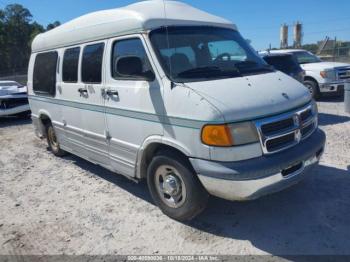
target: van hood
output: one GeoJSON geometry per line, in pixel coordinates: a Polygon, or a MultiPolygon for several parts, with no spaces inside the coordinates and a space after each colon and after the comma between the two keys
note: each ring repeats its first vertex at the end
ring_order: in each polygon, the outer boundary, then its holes
{"type": "Polygon", "coordinates": [[[304,70],[315,71],[320,71],[328,69],[339,68],[346,67],[350,67],[350,64],[345,63],[333,62],[318,62],[320,63],[315,63],[301,64],[301,66],[304,70]]]}
{"type": "Polygon", "coordinates": [[[290,77],[280,72],[275,72],[271,73],[244,77],[219,80],[200,82],[196,82],[186,83],[186,85],[207,100],[221,112],[226,122],[236,122],[256,119],[286,112],[305,105],[310,102],[312,98],[307,88],[297,81],[290,77]]]}

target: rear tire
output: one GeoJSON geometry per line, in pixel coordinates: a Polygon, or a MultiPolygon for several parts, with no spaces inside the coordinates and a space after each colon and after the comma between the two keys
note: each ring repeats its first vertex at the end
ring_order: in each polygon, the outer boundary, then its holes
{"type": "Polygon", "coordinates": [[[67,153],[63,150],[60,147],[60,145],[57,139],[56,134],[51,122],[47,124],[46,129],[46,134],[48,145],[50,150],[54,155],[58,157],[62,157],[66,155],[67,153]]]}
{"type": "Polygon", "coordinates": [[[185,222],[191,220],[205,209],[209,195],[200,182],[198,178],[184,157],[171,151],[163,151],[155,156],[148,167],[147,178],[148,188],[155,203],[162,211],[166,215],[176,220],[185,222]]]}
{"type": "Polygon", "coordinates": [[[321,96],[320,91],[318,85],[315,81],[310,80],[306,80],[305,82],[304,80],[304,84],[308,89],[310,93],[315,100],[319,99],[321,96]]]}

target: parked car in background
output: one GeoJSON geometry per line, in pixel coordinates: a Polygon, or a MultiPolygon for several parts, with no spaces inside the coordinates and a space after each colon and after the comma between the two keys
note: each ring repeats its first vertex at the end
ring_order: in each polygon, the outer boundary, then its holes
{"type": "Polygon", "coordinates": [[[11,116],[15,115],[18,116],[28,116],[30,113],[30,108],[28,100],[27,91],[27,87],[17,82],[13,81],[0,81],[0,117],[5,116],[11,116]]]}
{"type": "Polygon", "coordinates": [[[325,62],[315,55],[310,52],[304,50],[296,49],[286,49],[282,50],[271,50],[270,53],[275,54],[292,54],[301,66],[305,71],[304,85],[309,88],[310,92],[313,94],[314,98],[318,98],[325,94],[333,94],[342,95],[344,91],[344,87],[346,83],[350,82],[350,64],[345,63],[333,62],[325,62]]]}
{"type": "Polygon", "coordinates": [[[260,53],[260,54],[265,61],[276,69],[294,78],[303,84],[304,80],[305,72],[301,67],[293,55],[289,54],[272,54],[268,52],[264,53],[260,53]]]}

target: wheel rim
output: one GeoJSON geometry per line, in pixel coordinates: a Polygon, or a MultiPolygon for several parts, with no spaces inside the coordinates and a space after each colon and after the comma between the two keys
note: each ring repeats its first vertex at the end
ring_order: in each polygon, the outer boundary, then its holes
{"type": "Polygon", "coordinates": [[[185,185],[180,174],[175,168],[170,166],[162,165],[157,170],[155,176],[155,184],[159,195],[163,203],[172,208],[178,208],[182,206],[186,200],[187,193],[185,185]]]}
{"type": "Polygon", "coordinates": [[[312,96],[313,98],[314,94],[314,90],[312,85],[310,84],[305,84],[305,85],[308,89],[310,93],[312,96]]]}
{"type": "Polygon", "coordinates": [[[59,147],[59,145],[57,139],[57,138],[54,131],[52,127],[51,126],[48,130],[48,136],[51,147],[54,151],[57,151],[59,147]]]}

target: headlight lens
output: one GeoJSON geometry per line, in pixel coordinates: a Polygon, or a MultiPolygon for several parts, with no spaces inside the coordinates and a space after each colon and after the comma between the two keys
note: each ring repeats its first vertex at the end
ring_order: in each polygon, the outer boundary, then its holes
{"type": "Polygon", "coordinates": [[[241,123],[237,123],[228,125],[208,125],[203,128],[202,133],[202,142],[207,145],[211,146],[215,146],[226,147],[236,146],[258,142],[259,138],[255,125],[251,122],[245,122],[241,123]]]}
{"type": "Polygon", "coordinates": [[[259,141],[259,137],[258,134],[257,129],[253,123],[251,122],[243,122],[245,123],[241,123],[233,124],[229,125],[234,144],[235,145],[241,145],[253,143],[259,141]]]}
{"type": "Polygon", "coordinates": [[[330,69],[322,71],[321,70],[320,74],[322,78],[332,80],[336,80],[336,71],[333,69],[330,69]]]}

